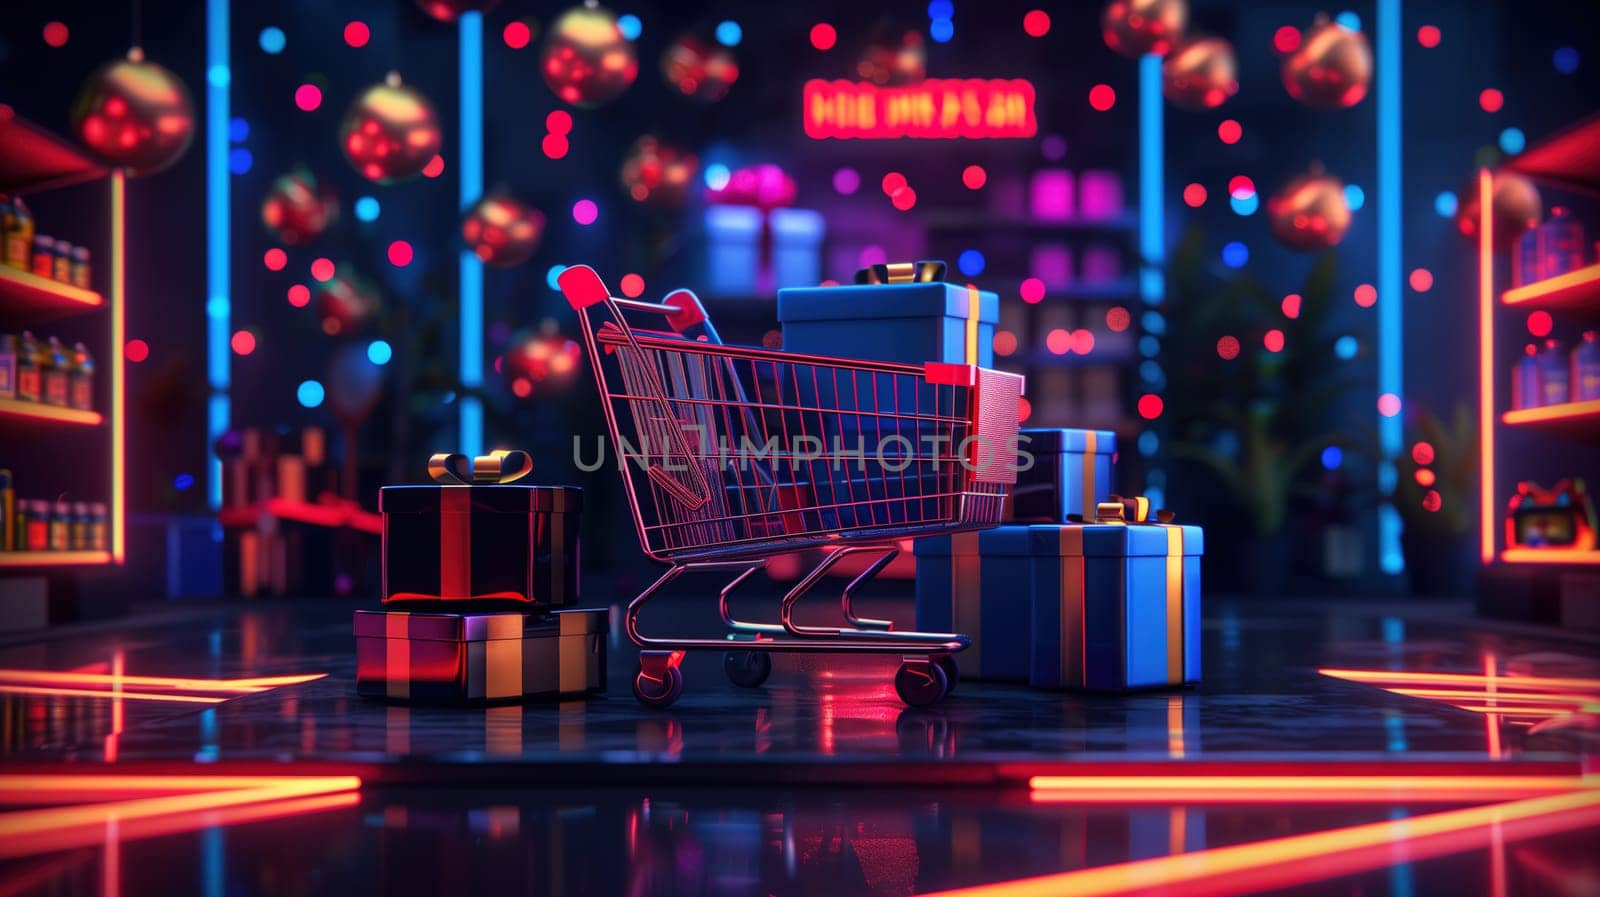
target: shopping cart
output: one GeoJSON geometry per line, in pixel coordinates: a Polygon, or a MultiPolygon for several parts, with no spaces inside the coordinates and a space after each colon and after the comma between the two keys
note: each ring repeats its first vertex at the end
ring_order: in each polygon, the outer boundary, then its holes
{"type": "Polygon", "coordinates": [[[851,606],[855,592],[896,556],[900,539],[991,527],[999,523],[1006,485],[1014,481],[1021,376],[964,365],[931,363],[921,366],[792,354],[751,347],[722,345],[696,296],[682,289],[655,303],[615,298],[591,267],[574,265],[558,276],[559,287],[578,314],[641,546],[647,555],[670,566],[626,608],[625,631],[642,650],[633,692],[647,706],[665,707],[679,698],[684,684],[679,665],[686,650],[723,650],[726,675],[736,684],[755,688],[770,675],[772,651],[898,654],[903,659],[894,681],[899,696],[913,707],[935,703],[953,689],[959,672],[951,655],[969,644],[965,635],[894,630],[892,622],[858,617],[851,606]],[[738,571],[719,593],[719,612],[729,631],[721,638],[659,638],[640,634],[637,617],[652,597],[686,571],[738,571]],[[778,624],[737,620],[730,613],[729,596],[773,556],[817,546],[826,549],[822,560],[782,598],[778,624]],[[877,555],[842,591],[843,627],[796,623],[794,606],[841,558],[856,554],[877,555]],[[663,314],[672,331],[633,329],[622,311],[663,314]]]}

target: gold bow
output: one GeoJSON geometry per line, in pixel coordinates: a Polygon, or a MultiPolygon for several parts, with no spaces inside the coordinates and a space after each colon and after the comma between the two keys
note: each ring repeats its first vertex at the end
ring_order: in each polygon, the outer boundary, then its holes
{"type": "Polygon", "coordinates": [[[1103,524],[1169,524],[1175,517],[1174,513],[1166,509],[1155,510],[1155,520],[1150,519],[1151,507],[1149,499],[1144,496],[1123,497],[1118,495],[1110,495],[1107,501],[1097,503],[1094,523],[1103,524]]]}
{"type": "Polygon", "coordinates": [[[519,450],[497,450],[488,454],[472,457],[459,453],[436,453],[431,456],[428,463],[429,476],[436,482],[448,484],[503,484],[510,483],[528,474],[532,468],[532,458],[527,452],[519,450]]]}

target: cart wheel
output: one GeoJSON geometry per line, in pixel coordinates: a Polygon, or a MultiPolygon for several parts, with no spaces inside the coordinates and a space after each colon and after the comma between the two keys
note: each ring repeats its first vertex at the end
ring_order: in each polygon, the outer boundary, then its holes
{"type": "Polygon", "coordinates": [[[908,663],[902,664],[895,677],[895,688],[902,701],[913,707],[923,707],[932,705],[948,694],[949,684],[944,671],[936,662],[914,664],[908,663]]]}
{"type": "Polygon", "coordinates": [[[640,703],[653,708],[664,708],[673,704],[682,694],[684,683],[681,670],[675,666],[667,669],[659,681],[647,677],[642,670],[633,679],[633,691],[640,703]]]}
{"type": "Polygon", "coordinates": [[[947,695],[955,691],[960,679],[959,667],[954,657],[950,655],[943,655],[936,658],[934,662],[945,674],[947,682],[945,693],[947,695]]]}
{"type": "Polygon", "coordinates": [[[754,688],[763,684],[769,678],[772,668],[771,656],[766,651],[729,651],[724,655],[724,670],[730,681],[735,685],[746,688],[754,688]]]}

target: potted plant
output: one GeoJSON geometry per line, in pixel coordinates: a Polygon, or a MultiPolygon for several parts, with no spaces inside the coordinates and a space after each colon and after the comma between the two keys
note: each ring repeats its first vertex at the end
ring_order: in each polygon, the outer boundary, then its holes
{"type": "Polygon", "coordinates": [[[1473,554],[1474,494],[1479,461],[1476,417],[1465,404],[1458,404],[1448,425],[1431,411],[1423,410],[1416,415],[1409,430],[1405,451],[1396,459],[1397,482],[1390,501],[1403,520],[1402,547],[1414,594],[1464,596],[1473,592],[1477,565],[1473,554]]]}

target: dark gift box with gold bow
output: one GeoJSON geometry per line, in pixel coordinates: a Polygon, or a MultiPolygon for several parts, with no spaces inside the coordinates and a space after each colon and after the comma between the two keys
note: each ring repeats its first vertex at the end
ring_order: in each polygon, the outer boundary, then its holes
{"type": "Polygon", "coordinates": [[[357,690],[362,696],[426,702],[489,702],[583,694],[604,689],[608,613],[607,609],[525,613],[411,613],[397,610],[355,611],[354,624],[357,647],[357,690]]]}
{"type": "Polygon", "coordinates": [[[1151,513],[1146,498],[1115,499],[1098,505],[1095,523],[1029,526],[1032,569],[1032,644],[1029,681],[1035,687],[1104,692],[1117,692],[1191,684],[1200,681],[1200,559],[1204,547],[1201,527],[1171,524],[1168,512],[1151,513]]]}
{"type": "Polygon", "coordinates": [[[915,624],[920,631],[961,633],[970,637],[970,647],[960,655],[961,673],[965,679],[1022,682],[1029,678],[1031,563],[1028,526],[1000,526],[988,530],[916,539],[915,624]]]}
{"type": "Polygon", "coordinates": [[[435,455],[428,464],[435,485],[389,486],[379,490],[383,522],[383,602],[388,603],[427,602],[512,601],[540,608],[566,607],[576,602],[579,590],[579,528],[582,493],[578,487],[515,484],[532,466],[526,452],[496,452],[472,460],[463,455],[435,455]]]}

